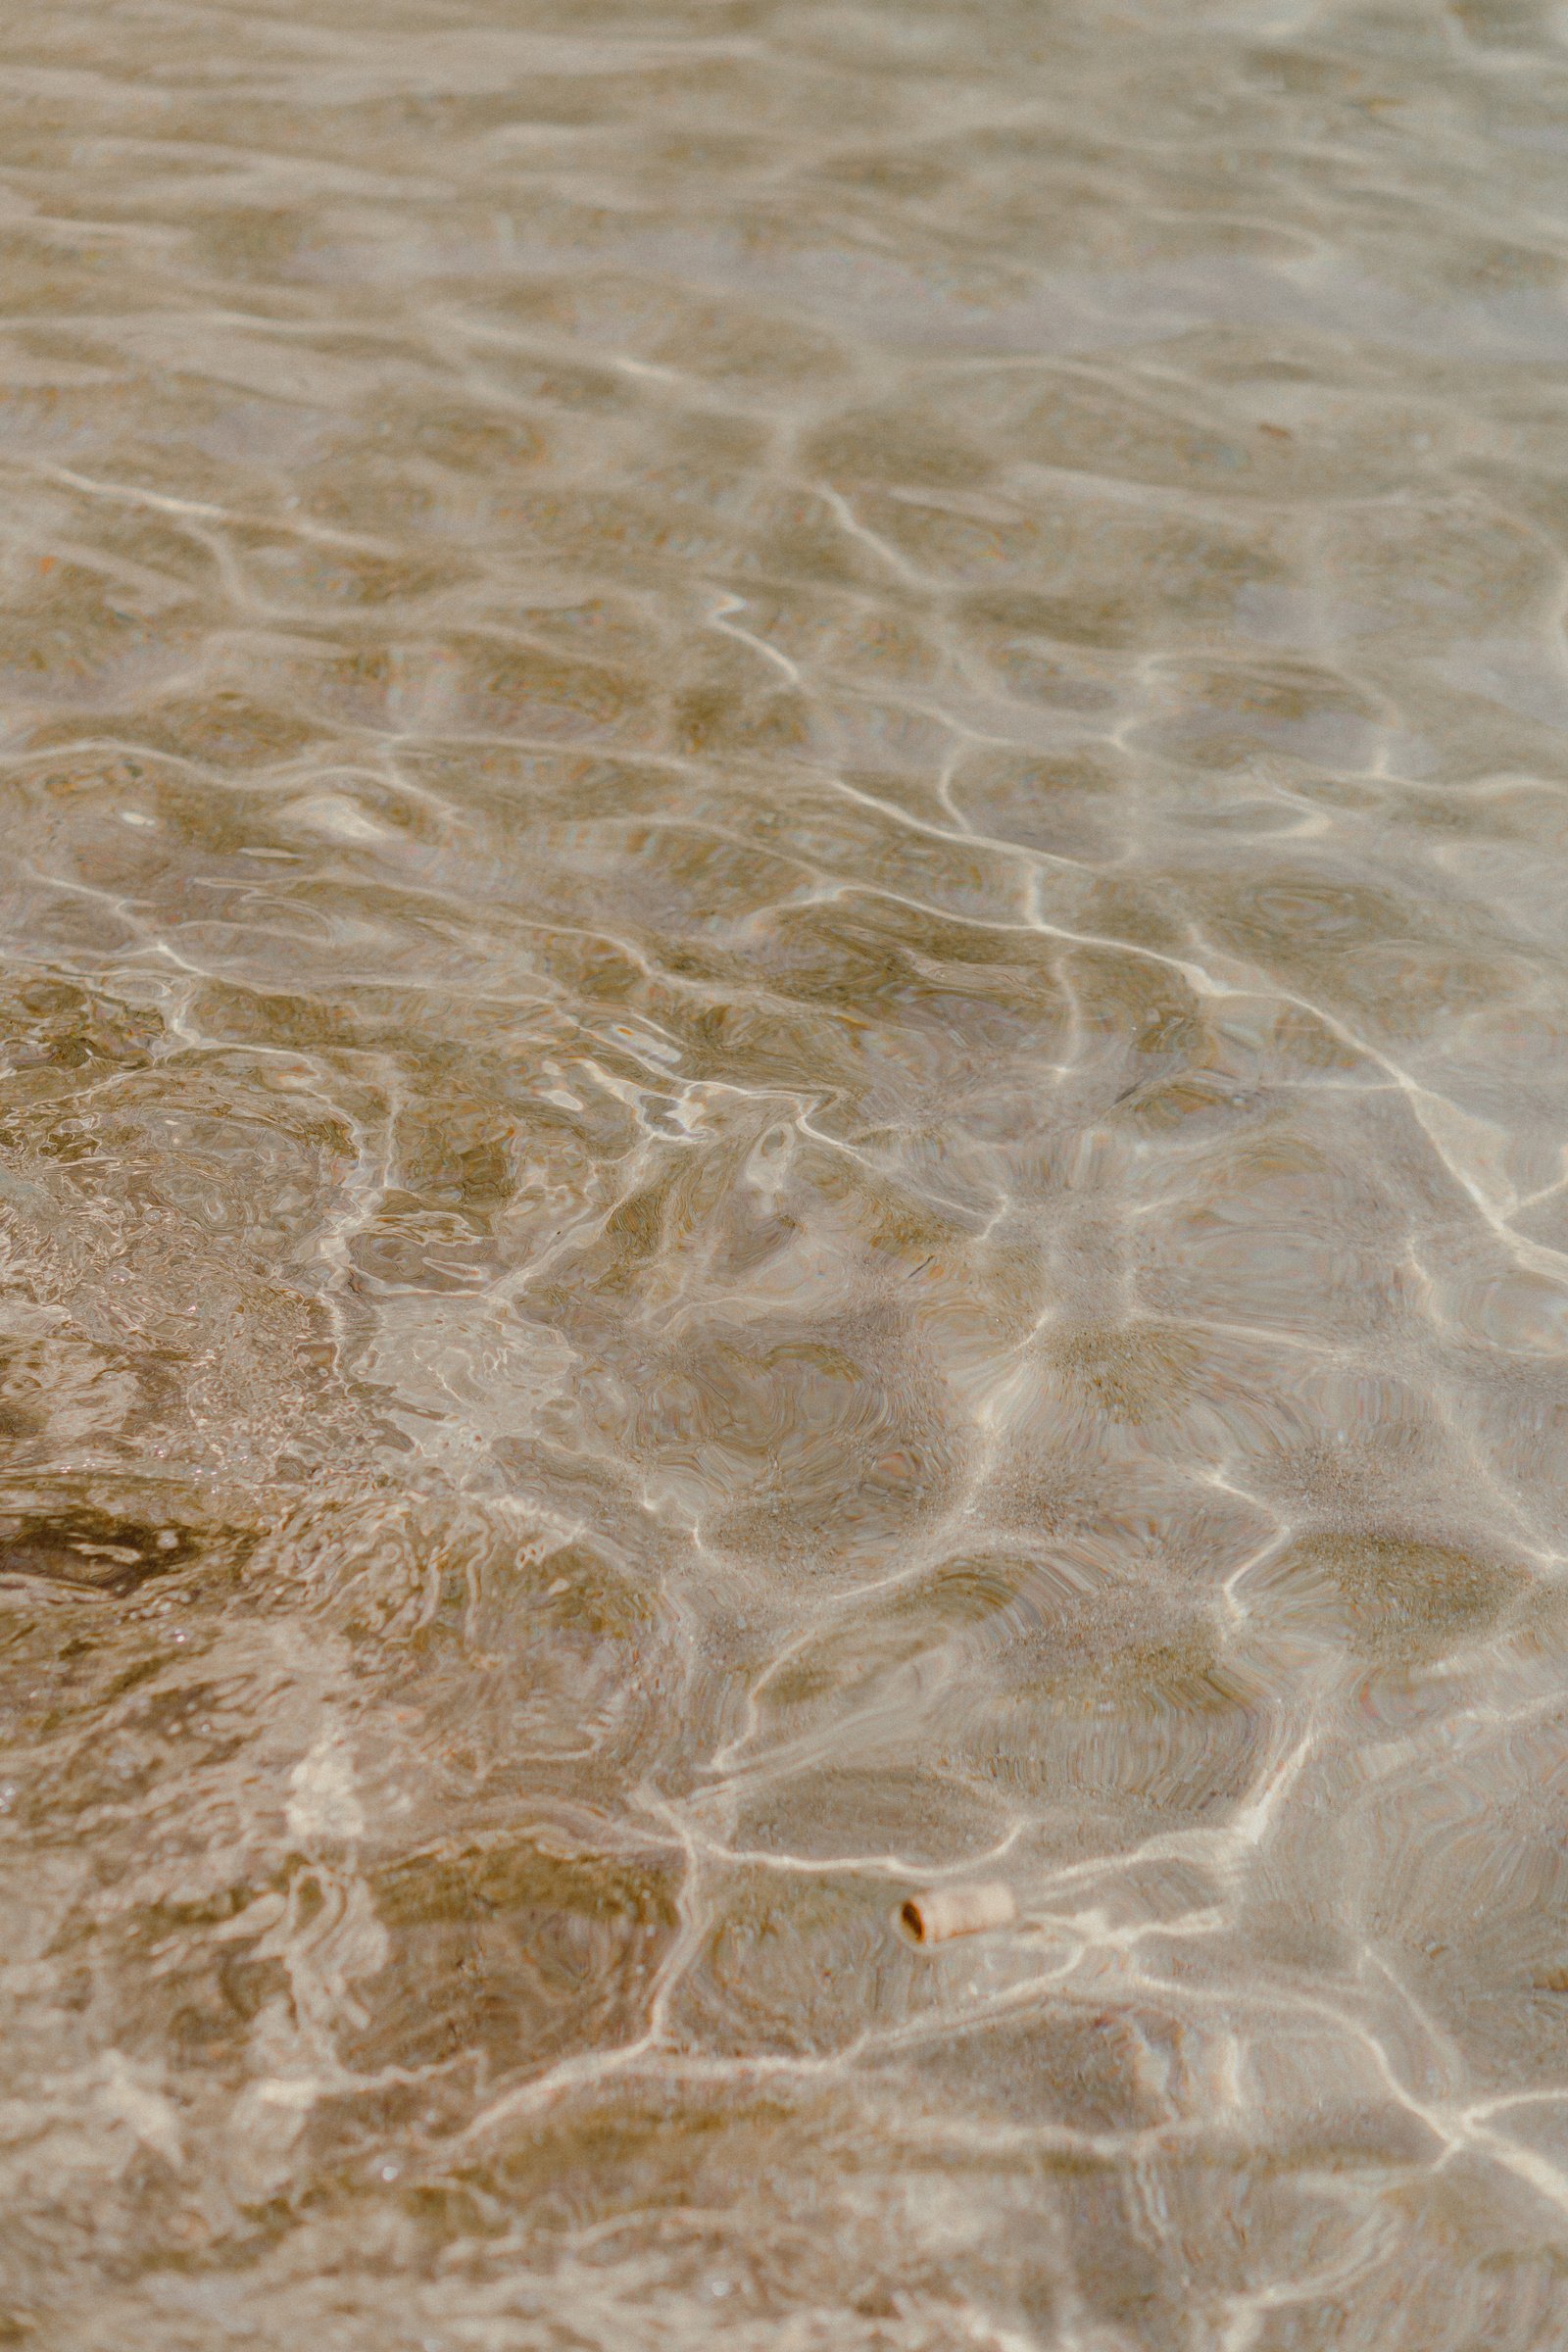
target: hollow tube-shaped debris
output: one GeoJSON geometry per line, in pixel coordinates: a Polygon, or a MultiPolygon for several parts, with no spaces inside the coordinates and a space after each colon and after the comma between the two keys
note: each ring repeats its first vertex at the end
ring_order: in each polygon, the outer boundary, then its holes
{"type": "Polygon", "coordinates": [[[1001,1882],[988,1882],[960,1887],[929,1889],[906,1900],[899,1915],[903,1925],[917,1943],[931,1944],[1009,1924],[1017,1917],[1017,1905],[1011,1887],[1001,1882]]]}

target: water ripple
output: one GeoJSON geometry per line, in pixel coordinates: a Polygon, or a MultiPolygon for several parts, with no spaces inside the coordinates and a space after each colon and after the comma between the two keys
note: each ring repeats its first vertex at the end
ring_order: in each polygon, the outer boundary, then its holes
{"type": "Polygon", "coordinates": [[[656,16],[555,7],[69,5],[6,39],[0,539],[0,1474],[3,2342],[87,2352],[733,2347],[735,2352],[1544,2352],[1568,2338],[1568,1946],[1564,1937],[1568,1179],[1563,418],[1562,24],[1537,0],[1365,8],[673,3],[656,16]],[[997,1883],[988,1932],[917,1942],[902,1907],[997,1883]]]}

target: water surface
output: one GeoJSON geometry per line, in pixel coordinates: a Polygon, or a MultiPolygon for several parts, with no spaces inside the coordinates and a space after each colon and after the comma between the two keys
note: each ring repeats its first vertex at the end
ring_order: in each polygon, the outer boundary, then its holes
{"type": "Polygon", "coordinates": [[[1568,2342],[1568,17],[1541,3],[595,0],[65,0],[8,14],[0,90],[0,1046],[1,2343],[56,2352],[1544,2352],[1568,2342]],[[893,1923],[915,1892],[1005,1882],[1016,1924],[920,1950],[893,1923]]]}

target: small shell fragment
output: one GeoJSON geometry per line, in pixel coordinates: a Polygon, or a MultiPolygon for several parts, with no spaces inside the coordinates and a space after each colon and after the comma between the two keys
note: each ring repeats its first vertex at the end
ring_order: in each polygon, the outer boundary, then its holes
{"type": "Polygon", "coordinates": [[[900,1913],[901,1923],[917,1943],[930,1944],[1010,1924],[1017,1917],[1017,1904],[1010,1886],[1001,1882],[987,1882],[968,1886],[926,1890],[905,1902],[900,1913]]]}

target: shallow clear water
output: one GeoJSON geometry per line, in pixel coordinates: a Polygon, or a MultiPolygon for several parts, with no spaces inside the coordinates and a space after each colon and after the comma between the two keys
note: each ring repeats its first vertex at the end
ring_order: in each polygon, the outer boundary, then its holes
{"type": "Polygon", "coordinates": [[[1,2342],[67,2352],[1504,2352],[1568,2343],[1568,14],[1532,0],[1354,7],[721,0],[291,0],[277,7],[57,3],[9,13],[0,84],[0,1346],[1,2342]],[[906,1897],[999,1881],[1016,1921],[920,1949],[895,1924],[906,1897]]]}

